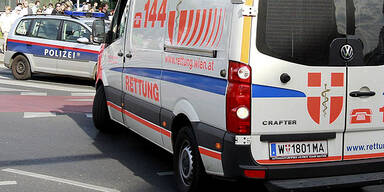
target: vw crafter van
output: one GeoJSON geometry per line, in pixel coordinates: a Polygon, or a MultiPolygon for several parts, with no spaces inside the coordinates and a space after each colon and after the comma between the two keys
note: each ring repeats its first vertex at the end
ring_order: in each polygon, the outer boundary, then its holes
{"type": "Polygon", "coordinates": [[[369,185],[384,182],[384,27],[383,0],[370,1],[364,0],[157,0],[119,0],[99,61],[97,77],[97,91],[94,102],[93,117],[96,128],[102,131],[112,130],[111,121],[118,122],[174,155],[174,167],[176,182],[180,191],[197,191],[204,174],[230,178],[249,178],[263,180],[269,189],[280,191],[320,190],[335,187],[369,185]]]}

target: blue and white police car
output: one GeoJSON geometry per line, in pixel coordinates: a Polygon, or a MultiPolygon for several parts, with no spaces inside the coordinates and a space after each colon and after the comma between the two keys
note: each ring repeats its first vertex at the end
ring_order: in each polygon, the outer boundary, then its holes
{"type": "Polygon", "coordinates": [[[22,80],[29,79],[33,73],[44,73],[73,76],[78,77],[92,79],[96,78],[98,57],[101,49],[101,44],[91,42],[92,28],[86,23],[99,18],[101,13],[90,15],[94,17],[77,17],[80,16],[85,16],[85,13],[73,12],[67,12],[68,15],[30,15],[22,17],[16,21],[12,28],[7,41],[7,46],[4,58],[4,65],[12,69],[12,73],[15,78],[22,80]]]}

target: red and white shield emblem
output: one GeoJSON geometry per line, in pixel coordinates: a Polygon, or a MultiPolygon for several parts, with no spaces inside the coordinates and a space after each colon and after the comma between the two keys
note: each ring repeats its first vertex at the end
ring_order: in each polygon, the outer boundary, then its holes
{"type": "MultiPolygon", "coordinates": [[[[330,99],[329,118],[329,124],[331,124],[338,118],[342,111],[343,105],[343,96],[332,96],[328,97],[327,94],[330,94],[332,88],[340,88],[344,87],[344,73],[331,73],[331,86],[327,88],[327,84],[324,84],[324,91],[320,92],[320,96],[314,97],[307,97],[307,106],[308,112],[312,119],[318,124],[320,124],[320,116],[322,110],[325,115],[328,108],[327,104],[330,99]],[[320,107],[323,106],[323,109],[320,107]]],[[[316,88],[314,87],[322,88],[322,77],[321,73],[308,73],[308,87],[316,88]]]]}

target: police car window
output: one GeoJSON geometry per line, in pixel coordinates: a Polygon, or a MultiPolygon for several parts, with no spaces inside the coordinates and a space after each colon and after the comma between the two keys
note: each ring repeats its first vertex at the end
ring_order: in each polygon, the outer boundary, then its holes
{"type": "Polygon", "coordinates": [[[259,6],[257,47],[260,52],[277,58],[306,65],[323,66],[329,65],[329,54],[331,42],[336,38],[341,37],[345,37],[346,20],[345,15],[345,0],[286,0],[282,1],[276,0],[261,0],[259,6]]]}
{"type": "Polygon", "coordinates": [[[61,34],[62,40],[72,42],[77,42],[77,39],[84,37],[88,39],[90,39],[90,31],[81,25],[77,23],[68,21],[64,21],[62,29],[62,36],[61,34]]]}
{"type": "Polygon", "coordinates": [[[32,20],[28,19],[29,20],[24,20],[20,21],[16,29],[15,33],[18,35],[26,36],[30,27],[31,23],[32,20]]]}
{"type": "Polygon", "coordinates": [[[41,20],[36,20],[33,26],[32,32],[31,35],[33,37],[43,38],[45,39],[56,40],[59,32],[59,26],[61,21],[60,20],[48,19],[39,19],[41,20]]]}

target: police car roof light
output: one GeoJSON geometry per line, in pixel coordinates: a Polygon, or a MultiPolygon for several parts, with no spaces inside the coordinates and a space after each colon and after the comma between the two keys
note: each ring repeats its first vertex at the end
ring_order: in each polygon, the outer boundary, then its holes
{"type": "Polygon", "coordinates": [[[66,15],[80,17],[89,17],[102,18],[106,15],[103,13],[97,13],[81,12],[69,11],[65,11],[64,14],[66,15]]]}

